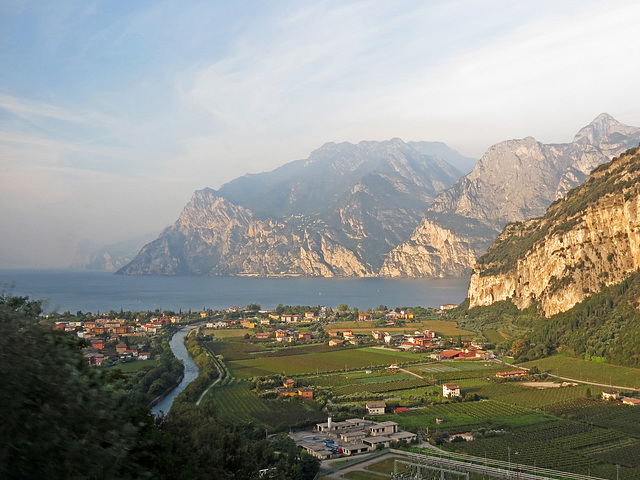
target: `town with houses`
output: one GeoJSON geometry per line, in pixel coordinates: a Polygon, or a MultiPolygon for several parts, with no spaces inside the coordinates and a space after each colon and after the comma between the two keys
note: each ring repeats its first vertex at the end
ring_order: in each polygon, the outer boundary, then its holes
{"type": "MultiPolygon", "coordinates": [[[[321,342],[333,347],[349,345],[355,346],[372,343],[417,352],[442,348],[445,343],[435,332],[427,329],[409,334],[385,331],[384,327],[372,330],[370,334],[365,334],[361,331],[355,332],[351,329],[331,329],[331,318],[326,307],[320,307],[317,312],[308,311],[303,314],[275,313],[271,311],[258,311],[253,317],[243,318],[245,307],[230,307],[222,312],[202,311],[188,317],[181,315],[157,316],[144,320],[138,318],[130,320],[105,315],[89,320],[55,321],[54,330],[73,332],[87,343],[85,357],[91,366],[101,366],[106,359],[124,362],[150,359],[152,354],[148,350],[148,339],[154,337],[166,325],[200,324],[209,329],[243,328],[254,332],[249,337],[256,341],[292,344],[300,343],[321,342]],[[233,319],[224,319],[229,314],[240,317],[233,319]],[[317,328],[304,328],[315,324],[317,328]]],[[[481,344],[475,344],[467,340],[461,340],[461,348],[444,350],[431,355],[435,360],[472,359],[488,359],[492,357],[492,352],[483,350],[481,344]]],[[[415,319],[414,312],[396,309],[385,313],[383,319],[377,318],[379,324],[393,328],[415,319]]],[[[374,315],[370,312],[358,312],[357,321],[374,321],[374,315]]],[[[452,303],[440,306],[440,313],[455,307],[452,303]]]]}
{"type": "MultiPolygon", "coordinates": [[[[381,326],[367,333],[362,329],[331,329],[332,319],[325,307],[302,314],[275,313],[270,311],[259,311],[250,317],[244,307],[231,307],[222,312],[203,311],[187,315],[166,315],[152,316],[145,320],[112,318],[106,314],[101,318],[82,321],[55,321],[54,330],[72,332],[86,341],[85,357],[89,365],[99,367],[109,358],[111,364],[152,359],[148,346],[157,334],[169,326],[192,324],[203,326],[208,330],[227,329],[246,329],[245,340],[259,342],[272,342],[276,344],[323,343],[335,348],[364,345],[427,353],[432,360],[442,362],[465,361],[488,361],[494,359],[494,353],[483,344],[464,339],[443,338],[430,329],[417,330],[412,333],[398,333],[398,327],[403,326],[405,331],[410,329],[405,322],[414,320],[414,313],[402,310],[386,312],[382,318],[369,312],[358,312],[357,321],[375,321],[381,326]]],[[[376,421],[370,418],[407,410],[401,406],[389,407],[385,401],[368,401],[365,405],[368,418],[350,418],[336,422],[329,416],[326,422],[317,424],[314,428],[290,433],[298,448],[322,460],[344,455],[348,456],[378,450],[399,442],[414,443],[418,440],[415,433],[404,431],[393,421],[376,421]]],[[[275,396],[285,399],[293,397],[301,401],[314,399],[314,389],[300,385],[294,379],[286,378],[281,385],[272,389],[275,396]]],[[[604,390],[601,395],[603,399],[635,406],[640,404],[640,399],[626,397],[617,390],[604,390]]],[[[495,377],[498,381],[521,380],[531,374],[525,368],[496,372],[495,377]]],[[[461,398],[464,394],[456,383],[446,382],[441,385],[443,398],[461,398]]],[[[459,432],[458,436],[468,441],[474,440],[470,432],[459,432]]],[[[456,306],[447,304],[440,307],[439,314],[456,306]]],[[[392,363],[386,368],[399,371],[398,364],[392,363]]],[[[436,424],[441,424],[444,419],[436,418],[436,424]]]]}

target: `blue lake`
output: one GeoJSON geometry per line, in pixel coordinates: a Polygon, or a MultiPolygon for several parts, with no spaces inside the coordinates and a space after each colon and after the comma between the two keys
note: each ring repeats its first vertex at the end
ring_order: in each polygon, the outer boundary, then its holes
{"type": "Polygon", "coordinates": [[[4,294],[27,295],[33,299],[43,300],[45,312],[81,311],[94,313],[115,310],[135,311],[160,309],[177,311],[198,310],[205,308],[220,309],[257,302],[265,309],[275,308],[280,303],[287,305],[323,305],[334,308],[341,304],[364,309],[385,305],[390,308],[410,306],[437,307],[444,303],[461,303],[467,297],[468,279],[395,279],[373,278],[268,278],[169,276],[124,276],[103,272],[83,272],[63,270],[0,270],[0,289],[4,294]]]}

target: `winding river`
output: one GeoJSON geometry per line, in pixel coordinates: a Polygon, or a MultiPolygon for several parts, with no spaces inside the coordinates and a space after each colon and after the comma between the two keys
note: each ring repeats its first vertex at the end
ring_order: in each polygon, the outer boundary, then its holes
{"type": "Polygon", "coordinates": [[[199,371],[198,367],[189,355],[184,343],[185,337],[193,327],[184,327],[174,334],[169,343],[173,354],[184,363],[184,376],[180,384],[163,399],[157,404],[151,410],[154,415],[160,415],[160,413],[168,413],[174,400],[187,386],[190,383],[197,378],[199,371]]]}

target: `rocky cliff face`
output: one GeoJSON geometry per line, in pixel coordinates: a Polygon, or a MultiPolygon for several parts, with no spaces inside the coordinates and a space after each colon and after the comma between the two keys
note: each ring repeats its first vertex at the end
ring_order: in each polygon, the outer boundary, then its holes
{"type": "Polygon", "coordinates": [[[507,222],[524,220],[542,215],[551,203],[582,183],[594,168],[640,142],[640,128],[623,125],[607,114],[602,114],[578,132],[572,143],[545,145],[530,137],[502,142],[488,149],[472,172],[438,195],[426,214],[424,221],[412,234],[406,243],[401,244],[389,253],[381,270],[387,276],[416,276],[416,272],[434,272],[428,276],[445,276],[454,271],[470,272],[475,259],[482,255],[507,222]],[[443,231],[449,231],[449,238],[457,239],[444,249],[438,246],[439,238],[446,236],[443,231]],[[436,227],[442,232],[434,237],[432,232],[436,227]]]}
{"type": "Polygon", "coordinates": [[[520,308],[525,308],[535,301],[546,317],[567,310],[604,286],[618,283],[640,267],[640,155],[637,147],[596,170],[583,185],[553,204],[543,217],[520,223],[509,224],[484,256],[480,258],[471,278],[469,290],[470,306],[486,305],[510,298],[520,308]]]}
{"type": "Polygon", "coordinates": [[[408,144],[397,138],[384,142],[328,143],[312,153],[308,159],[292,162],[271,172],[238,178],[215,191],[210,189],[196,192],[176,223],[147,245],[119,273],[136,274],[265,275],[434,277],[459,276],[470,273],[474,261],[483,254],[508,221],[523,221],[543,214],[549,204],[583,182],[591,170],[640,141],[640,129],[623,125],[608,115],[602,114],[577,134],[572,143],[545,145],[530,137],[503,142],[490,148],[469,175],[456,180],[458,172],[441,158],[427,153],[432,149],[452,155],[445,145],[422,142],[408,144]]]}
{"type": "Polygon", "coordinates": [[[121,269],[118,273],[131,274],[269,275],[339,276],[368,276],[377,274],[385,255],[413,230],[438,192],[452,184],[459,175],[454,168],[438,157],[426,155],[398,139],[385,142],[362,142],[358,144],[327,144],[313,153],[307,160],[294,162],[269,173],[242,177],[222,187],[218,192],[208,189],[196,192],[174,225],[165,230],[159,238],[144,247],[129,265],[121,269]]]}

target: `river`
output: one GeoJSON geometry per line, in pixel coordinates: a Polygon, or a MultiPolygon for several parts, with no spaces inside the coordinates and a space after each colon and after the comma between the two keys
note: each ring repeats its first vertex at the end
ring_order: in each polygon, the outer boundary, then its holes
{"type": "Polygon", "coordinates": [[[151,409],[154,415],[160,415],[160,413],[168,413],[174,400],[187,386],[190,383],[197,378],[199,371],[198,367],[189,355],[184,343],[184,339],[189,332],[193,327],[184,327],[174,334],[169,343],[173,354],[184,363],[184,376],[180,384],[163,399],[151,409]]]}

